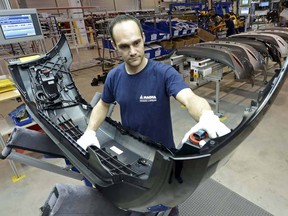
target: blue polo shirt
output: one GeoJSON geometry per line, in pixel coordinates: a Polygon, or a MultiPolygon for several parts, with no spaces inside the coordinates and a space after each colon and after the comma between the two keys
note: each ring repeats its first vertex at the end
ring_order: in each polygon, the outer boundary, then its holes
{"type": "Polygon", "coordinates": [[[159,62],[154,61],[149,59],[145,68],[140,72],[130,76],[126,71],[124,63],[121,64],[109,72],[106,80],[102,96],[102,100],[107,103],[117,102],[120,106],[121,120],[123,126],[138,132],[150,138],[154,141],[158,142],[164,145],[168,148],[174,148],[175,146],[173,138],[171,117],[170,110],[170,96],[175,96],[183,89],[188,87],[179,74],[174,68],[169,65],[159,62]]]}

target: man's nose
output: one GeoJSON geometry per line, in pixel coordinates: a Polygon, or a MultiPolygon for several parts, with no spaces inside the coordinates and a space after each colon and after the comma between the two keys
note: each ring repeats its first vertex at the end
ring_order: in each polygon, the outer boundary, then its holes
{"type": "Polygon", "coordinates": [[[135,47],[131,45],[130,48],[130,55],[135,55],[136,53],[136,48],[135,47]]]}

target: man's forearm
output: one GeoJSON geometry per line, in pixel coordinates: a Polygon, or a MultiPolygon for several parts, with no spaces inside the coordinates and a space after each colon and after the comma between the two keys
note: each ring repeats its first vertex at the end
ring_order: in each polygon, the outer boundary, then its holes
{"type": "Polygon", "coordinates": [[[203,98],[198,96],[191,91],[192,90],[187,88],[182,90],[177,94],[176,99],[180,102],[185,105],[188,110],[188,111],[196,121],[199,121],[200,116],[202,115],[203,111],[207,110],[211,110],[211,108],[208,102],[203,98]]]}
{"type": "Polygon", "coordinates": [[[109,109],[109,104],[104,103],[102,100],[100,100],[93,109],[91,113],[88,125],[86,130],[91,130],[96,131],[104,120],[105,120],[107,113],[109,109]]]}
{"type": "Polygon", "coordinates": [[[207,110],[211,110],[211,108],[209,104],[206,99],[205,99],[194,94],[192,97],[194,99],[189,100],[186,106],[189,112],[195,120],[199,121],[201,114],[202,116],[203,111],[207,110]]]}

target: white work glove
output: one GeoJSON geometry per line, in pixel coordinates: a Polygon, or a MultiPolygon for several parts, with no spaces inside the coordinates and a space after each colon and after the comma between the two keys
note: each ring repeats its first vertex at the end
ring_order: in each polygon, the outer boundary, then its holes
{"type": "Polygon", "coordinates": [[[208,134],[210,139],[211,138],[214,138],[223,136],[227,134],[231,131],[225,124],[221,122],[218,116],[214,114],[214,112],[210,110],[211,111],[203,111],[198,123],[194,126],[187,132],[182,140],[182,144],[186,142],[191,134],[201,129],[205,130],[208,134]]]}
{"type": "Polygon", "coordinates": [[[84,150],[87,150],[88,147],[93,145],[94,146],[98,146],[96,147],[100,148],[100,144],[96,136],[96,132],[92,130],[86,130],[82,136],[77,140],[77,144],[81,146],[84,150]]]}

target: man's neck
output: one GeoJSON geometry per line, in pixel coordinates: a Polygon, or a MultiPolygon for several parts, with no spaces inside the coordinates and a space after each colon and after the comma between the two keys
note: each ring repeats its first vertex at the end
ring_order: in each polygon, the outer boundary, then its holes
{"type": "Polygon", "coordinates": [[[140,72],[144,69],[148,62],[148,59],[147,58],[143,58],[143,60],[141,64],[139,66],[135,67],[129,67],[126,63],[125,66],[126,71],[129,75],[133,75],[136,74],[140,72]]]}

